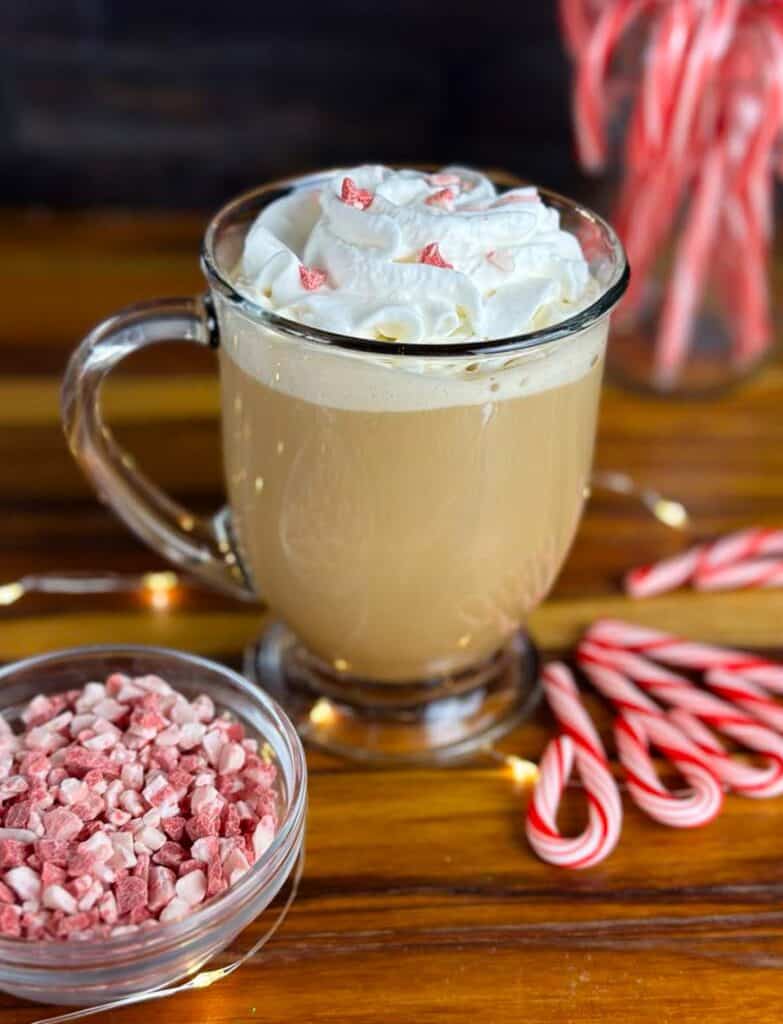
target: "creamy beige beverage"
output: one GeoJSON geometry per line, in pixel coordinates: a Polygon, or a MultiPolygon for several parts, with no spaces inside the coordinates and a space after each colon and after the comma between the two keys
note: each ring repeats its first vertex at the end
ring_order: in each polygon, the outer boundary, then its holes
{"type": "MultiPolygon", "coordinates": [[[[222,312],[221,372],[225,471],[240,554],[257,590],[311,652],[339,670],[380,681],[410,681],[458,670],[492,654],[521,624],[550,588],[576,531],[589,478],[607,323],[528,351],[474,357],[370,355],[288,337],[228,306],[222,312]]],[[[554,215],[529,188],[498,198],[486,178],[461,169],[434,176],[359,167],[316,194],[297,195],[267,207],[248,233],[236,280],[243,293],[289,319],[354,336],[416,344],[511,336],[562,320],[591,302],[596,293],[576,239],[560,230],[554,215]]]]}

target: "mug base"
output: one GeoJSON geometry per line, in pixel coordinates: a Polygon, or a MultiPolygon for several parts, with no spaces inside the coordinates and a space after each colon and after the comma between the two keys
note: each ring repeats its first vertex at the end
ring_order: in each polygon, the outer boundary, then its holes
{"type": "Polygon", "coordinates": [[[506,646],[480,664],[447,677],[400,684],[381,683],[342,674],[310,655],[282,623],[272,622],[244,654],[244,674],[284,707],[305,743],[329,753],[367,764],[424,765],[454,763],[482,754],[497,739],[531,715],[541,698],[536,650],[526,632],[516,633],[506,646]]]}

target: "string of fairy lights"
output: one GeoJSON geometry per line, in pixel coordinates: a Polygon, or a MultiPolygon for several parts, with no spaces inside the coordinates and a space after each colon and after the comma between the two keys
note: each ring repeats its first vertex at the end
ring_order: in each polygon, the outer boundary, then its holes
{"type": "MultiPolygon", "coordinates": [[[[82,596],[104,594],[127,594],[152,612],[165,613],[173,609],[188,591],[199,586],[197,581],[172,570],[157,570],[138,573],[56,571],[30,574],[0,585],[0,608],[13,606],[31,594],[82,596]]],[[[296,894],[302,870],[301,860],[294,874],[291,890],[273,924],[251,948],[227,967],[201,971],[188,981],[167,989],[151,990],[107,1004],[83,1009],[40,1020],[35,1024],[62,1024],[105,1010],[165,997],[190,989],[206,988],[232,973],[260,950],[282,923],[296,894]]],[[[670,529],[683,530],[689,526],[689,515],[683,504],[662,495],[654,489],[640,486],[626,472],[594,472],[589,491],[603,490],[637,500],[654,519],[670,529]]],[[[483,751],[486,757],[502,766],[519,791],[532,787],[538,779],[539,769],[535,762],[499,751],[489,744],[483,751]]],[[[315,729],[327,727],[339,718],[339,707],[323,696],[309,710],[309,724],[315,729]]]]}

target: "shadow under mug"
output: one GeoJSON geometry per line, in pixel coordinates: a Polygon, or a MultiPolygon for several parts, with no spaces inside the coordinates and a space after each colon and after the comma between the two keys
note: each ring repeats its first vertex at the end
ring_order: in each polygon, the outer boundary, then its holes
{"type": "Polygon", "coordinates": [[[537,698],[535,655],[522,626],[528,613],[546,596],[574,538],[589,481],[604,353],[610,313],[626,289],[629,273],[623,249],[608,223],[577,203],[541,189],[545,202],[559,211],[561,226],[578,237],[598,289],[591,305],[556,325],[507,339],[419,344],[343,336],[284,319],[239,293],[231,281],[249,228],[264,206],[296,190],[308,190],[314,203],[329,173],[302,177],[260,188],[231,201],[209,222],[202,249],[202,266],[210,288],[204,297],[160,300],[132,307],[101,323],[85,338],[69,363],[63,386],[62,419],[71,450],[101,497],[136,534],[172,563],[219,590],[241,599],[268,603],[278,618],[246,655],[246,672],[284,705],[307,741],[366,762],[446,761],[463,758],[486,746],[530,711],[537,698]],[[220,367],[223,449],[228,505],[210,519],[200,518],[172,500],[138,470],[103,422],[99,392],[104,378],[126,355],[153,344],[184,339],[217,349],[220,367]]]}

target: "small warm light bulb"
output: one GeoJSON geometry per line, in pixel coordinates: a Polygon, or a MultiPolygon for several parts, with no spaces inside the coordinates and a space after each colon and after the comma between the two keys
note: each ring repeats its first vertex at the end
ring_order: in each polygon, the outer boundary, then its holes
{"type": "Polygon", "coordinates": [[[25,588],[21,582],[13,582],[4,585],[0,585],[0,605],[5,606],[11,605],[21,598],[25,592],[25,588]]]}
{"type": "Polygon", "coordinates": [[[172,590],[177,584],[178,578],[174,572],[168,571],[161,571],[159,572],[150,572],[145,574],[142,581],[145,587],[151,591],[156,592],[164,592],[172,590]]]}
{"type": "Polygon", "coordinates": [[[689,519],[687,510],[681,503],[661,498],[655,502],[652,509],[654,516],[665,525],[675,529],[683,529],[688,525],[689,519]]]}
{"type": "Polygon", "coordinates": [[[312,724],[319,726],[327,726],[334,722],[337,716],[334,706],[325,698],[319,698],[309,712],[309,719],[312,724]]]}
{"type": "Polygon", "coordinates": [[[165,591],[159,590],[157,591],[152,591],[149,596],[149,602],[151,607],[158,611],[163,611],[168,609],[171,605],[171,595],[165,591]]]}
{"type": "Polygon", "coordinates": [[[202,971],[193,978],[191,983],[193,988],[199,989],[208,987],[215,982],[221,979],[224,975],[224,969],[216,969],[209,971],[202,971]]]}
{"type": "Polygon", "coordinates": [[[171,606],[178,579],[177,575],[170,571],[146,573],[143,577],[142,581],[148,596],[148,601],[152,608],[158,611],[165,611],[171,606]]]}
{"type": "Polygon", "coordinates": [[[538,766],[534,762],[512,755],[505,758],[505,764],[509,767],[514,782],[521,785],[533,785],[538,780],[539,774],[538,766]]]}

